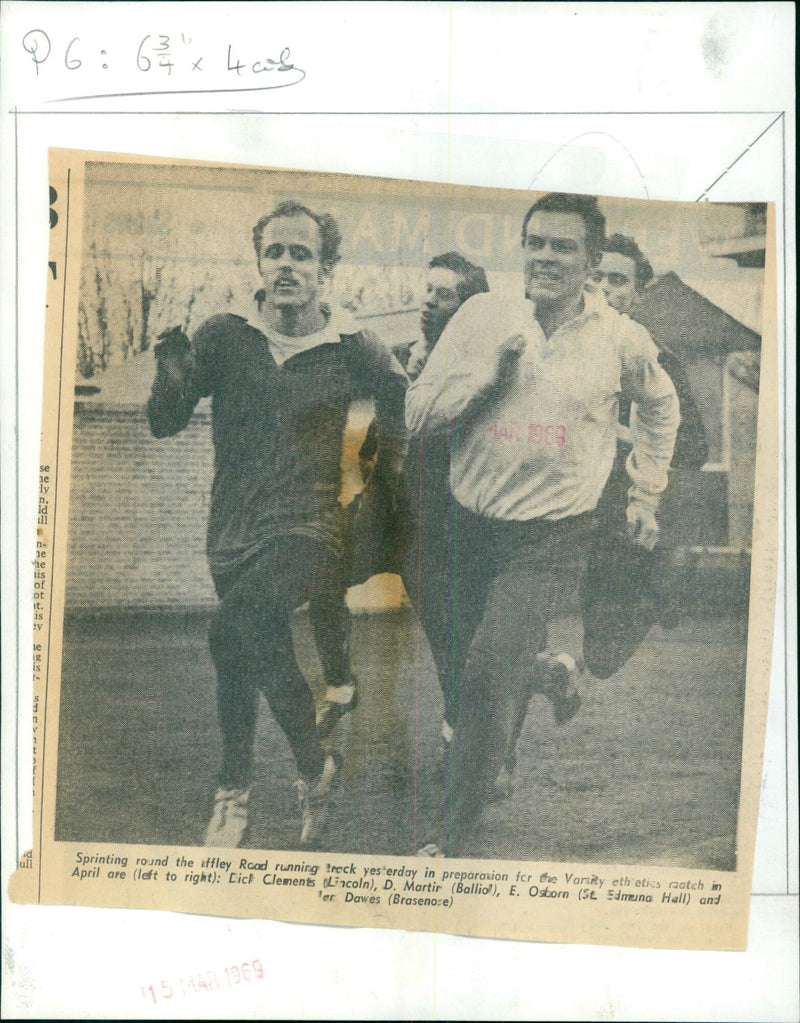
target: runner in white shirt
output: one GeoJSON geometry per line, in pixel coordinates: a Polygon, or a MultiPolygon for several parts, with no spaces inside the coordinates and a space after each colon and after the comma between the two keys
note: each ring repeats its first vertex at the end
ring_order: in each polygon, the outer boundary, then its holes
{"type": "Polygon", "coordinates": [[[580,708],[575,659],[547,654],[547,617],[577,588],[584,569],[594,510],[614,462],[620,395],[630,397],[638,406],[627,470],[631,480],[627,517],[632,541],[650,550],[657,540],[656,508],[665,485],[680,414],[674,387],[658,362],[657,351],[644,328],[610,308],[601,294],[587,295],[583,288],[599,257],[606,224],[594,197],[551,194],[536,202],[523,220],[522,244],[525,291],[516,302],[491,294],[474,296],[454,315],[423,371],[406,395],[407,428],[450,430],[452,492],[456,499],[454,663],[463,663],[458,649],[469,646],[465,666],[455,681],[455,729],[450,776],[451,786],[437,840],[426,847],[428,853],[460,854],[498,775],[518,699],[515,688],[526,674],[536,672],[561,724],[580,708]]]}

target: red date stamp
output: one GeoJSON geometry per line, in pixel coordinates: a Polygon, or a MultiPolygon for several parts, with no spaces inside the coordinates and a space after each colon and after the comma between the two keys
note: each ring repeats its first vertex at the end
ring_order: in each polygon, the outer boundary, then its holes
{"type": "MultiPolygon", "coordinates": [[[[501,441],[510,443],[540,445],[559,447],[565,446],[567,441],[567,427],[561,424],[523,423],[516,421],[496,421],[487,427],[478,427],[477,432],[484,431],[496,441],[501,441]]],[[[476,433],[476,425],[471,423],[461,424],[455,417],[447,420],[451,435],[465,441],[476,433]]]]}
{"type": "Polygon", "coordinates": [[[560,447],[565,446],[567,433],[565,426],[560,424],[522,423],[515,421],[496,421],[487,430],[495,439],[518,444],[522,443],[560,447]]]}
{"type": "Polygon", "coordinates": [[[141,996],[149,1003],[154,1004],[165,1002],[177,997],[185,997],[235,987],[264,979],[264,969],[260,960],[256,959],[251,961],[227,966],[219,971],[211,969],[173,978],[161,979],[155,983],[140,987],[141,996]]]}

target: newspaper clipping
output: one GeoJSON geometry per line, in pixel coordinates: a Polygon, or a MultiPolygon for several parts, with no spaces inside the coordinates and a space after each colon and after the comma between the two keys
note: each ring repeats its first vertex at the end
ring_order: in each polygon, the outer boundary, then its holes
{"type": "Polygon", "coordinates": [[[681,948],[745,948],[770,665],[777,545],[777,440],[774,207],[764,203],[687,204],[473,187],[51,150],[47,330],[34,600],[34,843],[10,883],[19,902],[125,907],[536,940],[681,948]]]}

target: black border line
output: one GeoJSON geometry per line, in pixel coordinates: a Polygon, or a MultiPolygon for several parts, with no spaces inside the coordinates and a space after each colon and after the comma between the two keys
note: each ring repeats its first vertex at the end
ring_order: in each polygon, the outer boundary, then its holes
{"type": "Polygon", "coordinates": [[[701,194],[695,201],[700,202],[707,198],[708,194],[731,169],[740,161],[777,122],[783,118],[783,111],[733,160],[733,161],[701,194]]]}
{"type": "Polygon", "coordinates": [[[53,606],[53,590],[55,578],[55,559],[57,520],[59,460],[61,433],[61,412],[63,389],[63,370],[65,317],[69,235],[70,203],[70,188],[71,168],[67,167],[65,231],[61,321],[58,386],[57,421],[52,526],[48,636],[48,645],[43,706],[44,710],[44,719],[42,731],[40,780],[41,792],[39,829],[37,902],[41,904],[42,871],[43,867],[42,842],[44,817],[43,812],[45,797],[46,732],[47,726],[51,652],[52,648],[53,606]]]}
{"type": "Polygon", "coordinates": [[[58,115],[96,116],[144,114],[158,116],[219,116],[240,115],[304,117],[309,116],[363,116],[386,117],[402,116],[409,117],[449,117],[558,116],[735,116],[783,115],[786,111],[773,109],[769,110],[684,110],[672,111],[613,110],[555,111],[551,110],[461,111],[442,110],[438,111],[401,110],[393,111],[367,110],[356,111],[318,110],[270,110],[248,109],[205,110],[86,110],[32,109],[17,111],[24,115],[58,115]]]}
{"type": "MultiPolygon", "coordinates": [[[[788,468],[787,429],[788,425],[786,360],[788,340],[787,329],[786,178],[785,111],[766,110],[608,111],[430,111],[275,111],[253,110],[198,111],[130,110],[117,111],[43,110],[19,110],[15,107],[10,112],[14,117],[15,177],[15,250],[17,255],[15,324],[16,328],[16,406],[15,433],[19,430],[19,234],[18,115],[33,116],[39,115],[118,116],[123,115],[180,116],[381,116],[451,117],[550,116],[734,116],[773,114],[779,115],[755,141],[761,138],[777,121],[781,121],[782,169],[783,278],[784,424],[784,566],[784,719],[786,892],[750,892],[751,897],[796,897],[800,892],[790,892],[789,766],[788,677],[789,660],[788,637],[788,488],[786,484],[788,468]]],[[[19,748],[19,676],[16,687],[15,803],[17,808],[17,864],[19,860],[19,830],[17,761],[19,748]]],[[[19,446],[17,442],[16,516],[17,532],[16,554],[17,590],[19,594],[20,563],[19,558],[19,446]]],[[[63,365],[63,339],[65,310],[62,306],[62,320],[59,380],[59,419],[56,454],[60,443],[61,384],[63,365]]],[[[44,789],[42,785],[39,845],[39,896],[40,901],[42,863],[41,848],[44,789]]],[[[50,636],[52,625],[52,597],[53,575],[51,571],[51,605],[48,635],[48,677],[45,682],[45,711],[49,678],[50,636]]],[[[47,717],[45,713],[42,737],[42,780],[44,776],[44,754],[47,717]]],[[[70,172],[68,168],[66,225],[68,238],[70,172]]],[[[19,674],[19,613],[17,613],[17,670],[19,674]]],[[[706,196],[733,164],[700,196],[706,196]]],[[[57,488],[54,503],[53,550],[55,539],[55,516],[57,488]]],[[[66,257],[65,253],[64,282],[64,303],[66,284],[66,257]]]]}
{"type": "Polygon", "coordinates": [[[14,112],[14,162],[15,208],[14,216],[15,230],[15,416],[14,424],[15,446],[15,533],[14,537],[15,551],[15,591],[17,595],[17,605],[14,618],[16,627],[15,660],[16,683],[15,688],[15,743],[13,768],[15,792],[15,857],[16,869],[19,869],[20,857],[19,755],[20,745],[20,661],[21,647],[20,606],[19,601],[21,578],[20,543],[20,456],[19,433],[20,393],[19,355],[20,349],[19,326],[19,238],[19,186],[18,129],[17,111],[15,107],[14,112]]]}
{"type": "Polygon", "coordinates": [[[783,327],[784,349],[783,382],[784,398],[783,413],[784,461],[783,492],[784,515],[783,520],[784,548],[784,593],[784,718],[785,740],[784,754],[785,764],[785,800],[786,814],[785,818],[786,840],[786,891],[789,892],[790,882],[790,837],[789,814],[790,809],[789,790],[789,692],[788,688],[789,670],[789,626],[788,607],[789,601],[788,578],[788,523],[789,519],[788,476],[788,380],[787,365],[788,345],[787,322],[787,298],[786,207],[787,203],[786,184],[785,112],[781,116],[782,185],[783,295],[783,327]]]}

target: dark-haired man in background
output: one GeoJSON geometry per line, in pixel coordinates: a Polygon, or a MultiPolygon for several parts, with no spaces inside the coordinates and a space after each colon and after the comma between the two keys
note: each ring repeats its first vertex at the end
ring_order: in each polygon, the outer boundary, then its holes
{"type": "MultiPolygon", "coordinates": [[[[452,735],[452,671],[450,665],[452,614],[450,608],[452,597],[449,571],[452,554],[452,497],[449,485],[449,444],[445,434],[421,432],[410,439],[404,470],[407,511],[411,520],[404,530],[405,544],[393,544],[391,550],[371,551],[367,542],[353,556],[366,563],[356,581],[383,571],[398,572],[415,607],[432,652],[443,693],[444,709],[441,738],[448,744],[452,735]]],[[[393,353],[413,381],[420,374],[451,317],[471,296],[489,291],[485,271],[457,252],[451,251],[436,256],[428,263],[420,321],[421,337],[392,347],[393,353]]],[[[314,627],[326,681],[326,694],[319,706],[317,720],[321,736],[327,735],[341,718],[355,706],[357,693],[347,654],[349,622],[343,591],[314,594],[311,605],[311,621],[340,622],[341,636],[314,627]]],[[[366,487],[366,500],[370,500],[370,481],[379,438],[379,423],[373,420],[358,454],[366,487]]]]}
{"type": "MultiPolygon", "coordinates": [[[[645,289],[653,279],[652,267],[634,239],[620,234],[613,234],[604,241],[601,262],[590,279],[589,288],[600,288],[610,306],[636,320],[638,307],[643,299],[645,289]]],[[[676,439],[672,462],[672,469],[682,467],[698,469],[708,460],[708,446],[704,426],[682,361],[678,353],[659,341],[659,362],[673,381],[680,404],[681,421],[676,439]]],[[[620,402],[620,423],[630,426],[630,402],[620,402]]]]}
{"type": "MultiPolygon", "coordinates": [[[[416,605],[420,621],[429,643],[441,684],[444,706],[441,734],[446,749],[451,740],[454,721],[454,673],[458,667],[452,662],[453,598],[452,576],[454,529],[453,499],[450,489],[450,455],[447,436],[435,431],[429,435],[424,429],[410,439],[405,473],[413,512],[417,521],[416,542],[411,545],[404,563],[402,577],[408,595],[416,605]]],[[[457,252],[449,252],[433,258],[429,264],[421,321],[423,339],[410,347],[406,368],[410,381],[418,378],[451,318],[461,306],[475,295],[488,292],[489,288],[484,269],[471,263],[457,252]]]]}
{"type": "Polygon", "coordinates": [[[410,431],[452,428],[450,485],[456,502],[455,644],[468,643],[464,669],[458,674],[450,788],[434,841],[419,850],[425,855],[460,854],[490,794],[505,754],[519,694],[514,689],[534,670],[551,701],[557,722],[566,722],[579,710],[578,668],[572,656],[547,654],[547,617],[580,583],[592,534],[592,515],[614,462],[620,394],[638,402],[638,430],[626,467],[631,481],[626,516],[631,541],[651,549],[659,533],[654,512],[665,485],[679,418],[676,392],[646,331],[583,289],[600,256],[606,222],[593,196],[549,194],[533,204],[522,222],[524,293],[516,301],[493,295],[475,297],[453,316],[424,370],[406,393],[406,422],[410,431]]]}
{"type": "MultiPolygon", "coordinates": [[[[589,671],[604,679],[619,670],[640,645],[652,623],[654,611],[664,625],[672,623],[677,609],[673,560],[683,564],[679,571],[689,573],[692,567],[678,538],[690,524],[682,529],[678,518],[685,517],[687,495],[698,492],[696,475],[709,456],[705,429],[682,362],[677,353],[664,346],[658,348],[658,360],[675,386],[680,406],[680,421],[671,466],[670,482],[661,500],[659,541],[654,551],[630,548],[625,531],[625,511],[629,482],[625,466],[632,447],[631,426],[631,400],[624,398],[620,401],[617,457],[597,509],[597,531],[589,561],[583,602],[584,654],[589,671]]],[[[617,233],[605,239],[601,260],[587,286],[601,291],[612,308],[635,319],[644,291],[653,278],[652,267],[634,239],[617,233]]],[[[681,579],[683,589],[688,580],[681,579]]]]}
{"type": "Polygon", "coordinates": [[[219,602],[210,630],[210,646],[216,670],[223,756],[213,814],[205,835],[205,845],[235,847],[242,844],[248,824],[250,778],[259,691],[263,693],[295,756],[299,776],[297,786],[302,816],[301,844],[315,843],[324,825],[331,787],[339,766],[322,748],[317,731],[313,695],[295,659],[290,624],[291,613],[341,572],[341,526],[338,512],[343,438],[350,403],[373,396],[379,428],[376,474],[390,490],[398,481],[404,452],[403,400],[407,381],[402,369],[375,336],[339,319],[324,302],[324,292],[339,256],[340,235],[333,219],[294,202],[284,202],[255,224],[254,241],[262,284],[253,323],[234,315],[215,316],[202,325],[190,341],[176,328],[156,346],[157,372],[148,406],[149,426],[156,437],[172,436],[186,426],[200,397],[211,396],[215,465],[207,543],[209,563],[219,602]]]}

